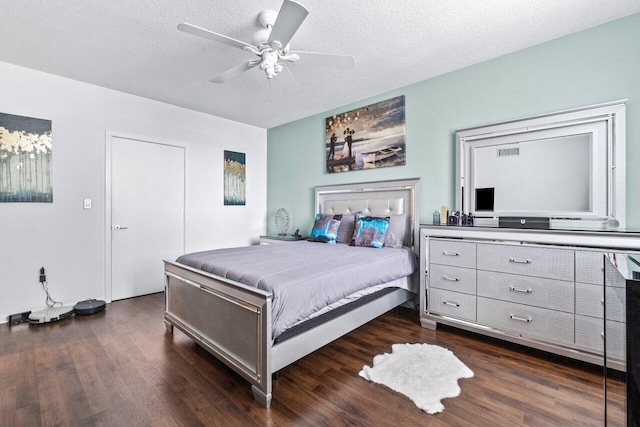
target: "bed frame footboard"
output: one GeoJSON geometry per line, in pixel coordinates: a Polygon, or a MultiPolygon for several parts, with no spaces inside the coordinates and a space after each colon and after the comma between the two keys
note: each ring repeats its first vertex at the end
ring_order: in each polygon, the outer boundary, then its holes
{"type": "Polygon", "coordinates": [[[230,367],[251,383],[255,401],[268,408],[272,397],[271,348],[271,294],[266,292],[173,262],[165,261],[165,307],[164,320],[169,331],[176,327],[230,367]]]}
{"type": "Polygon", "coordinates": [[[367,304],[275,345],[272,345],[271,324],[271,294],[177,263],[165,261],[165,310],[164,317],[166,328],[170,333],[176,327],[251,383],[254,400],[266,408],[270,407],[272,396],[272,374],[367,322],[411,299],[413,295],[410,291],[399,288],[367,304]]]}

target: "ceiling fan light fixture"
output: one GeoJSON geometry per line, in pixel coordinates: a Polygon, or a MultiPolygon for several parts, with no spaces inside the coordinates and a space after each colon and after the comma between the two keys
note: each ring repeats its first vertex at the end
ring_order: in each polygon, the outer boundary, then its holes
{"type": "Polygon", "coordinates": [[[278,53],[270,49],[266,49],[262,51],[261,57],[260,68],[265,71],[266,77],[270,80],[280,73],[284,67],[278,63],[279,57],[278,53]]]}

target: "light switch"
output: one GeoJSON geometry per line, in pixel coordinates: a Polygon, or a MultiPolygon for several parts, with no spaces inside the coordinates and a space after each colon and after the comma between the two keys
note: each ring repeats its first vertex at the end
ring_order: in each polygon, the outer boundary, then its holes
{"type": "Polygon", "coordinates": [[[92,200],[90,199],[84,199],[83,205],[84,209],[91,209],[92,205],[92,200]]]}

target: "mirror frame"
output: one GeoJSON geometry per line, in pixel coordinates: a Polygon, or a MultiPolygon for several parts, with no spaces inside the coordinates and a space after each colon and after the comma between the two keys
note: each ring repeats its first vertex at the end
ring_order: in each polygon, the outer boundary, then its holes
{"type": "MultiPolygon", "coordinates": [[[[598,162],[607,171],[598,179],[605,180],[599,187],[607,190],[597,193],[595,198],[606,199],[606,209],[599,208],[592,203],[590,211],[574,213],[568,216],[554,210],[523,211],[519,214],[523,217],[530,216],[550,218],[550,229],[609,229],[618,227],[625,228],[626,221],[626,100],[613,102],[485,125],[456,131],[456,210],[474,215],[474,226],[497,226],[501,211],[477,212],[471,201],[475,199],[472,194],[473,160],[472,152],[474,148],[490,145],[491,139],[512,136],[519,138],[531,134],[531,142],[536,140],[535,134],[547,130],[563,132],[577,125],[597,122],[606,124],[606,158],[594,158],[590,167],[598,162]]],[[[513,216],[507,212],[502,212],[502,216],[513,216]]]]}

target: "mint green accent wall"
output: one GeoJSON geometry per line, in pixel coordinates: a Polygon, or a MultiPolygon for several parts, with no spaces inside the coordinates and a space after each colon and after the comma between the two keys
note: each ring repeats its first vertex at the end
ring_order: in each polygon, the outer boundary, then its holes
{"type": "Polygon", "coordinates": [[[268,232],[274,233],[273,218],[276,210],[284,206],[291,214],[291,233],[298,227],[305,235],[313,225],[314,186],[421,177],[421,223],[431,223],[432,212],[443,204],[454,208],[455,164],[455,131],[464,128],[627,98],[627,227],[640,228],[640,98],[640,13],[621,19],[408,86],[268,130],[267,169],[267,216],[268,232]],[[325,173],[325,152],[324,129],[326,117],[393,97],[405,94],[407,164],[403,166],[330,174],[325,173]]]}

